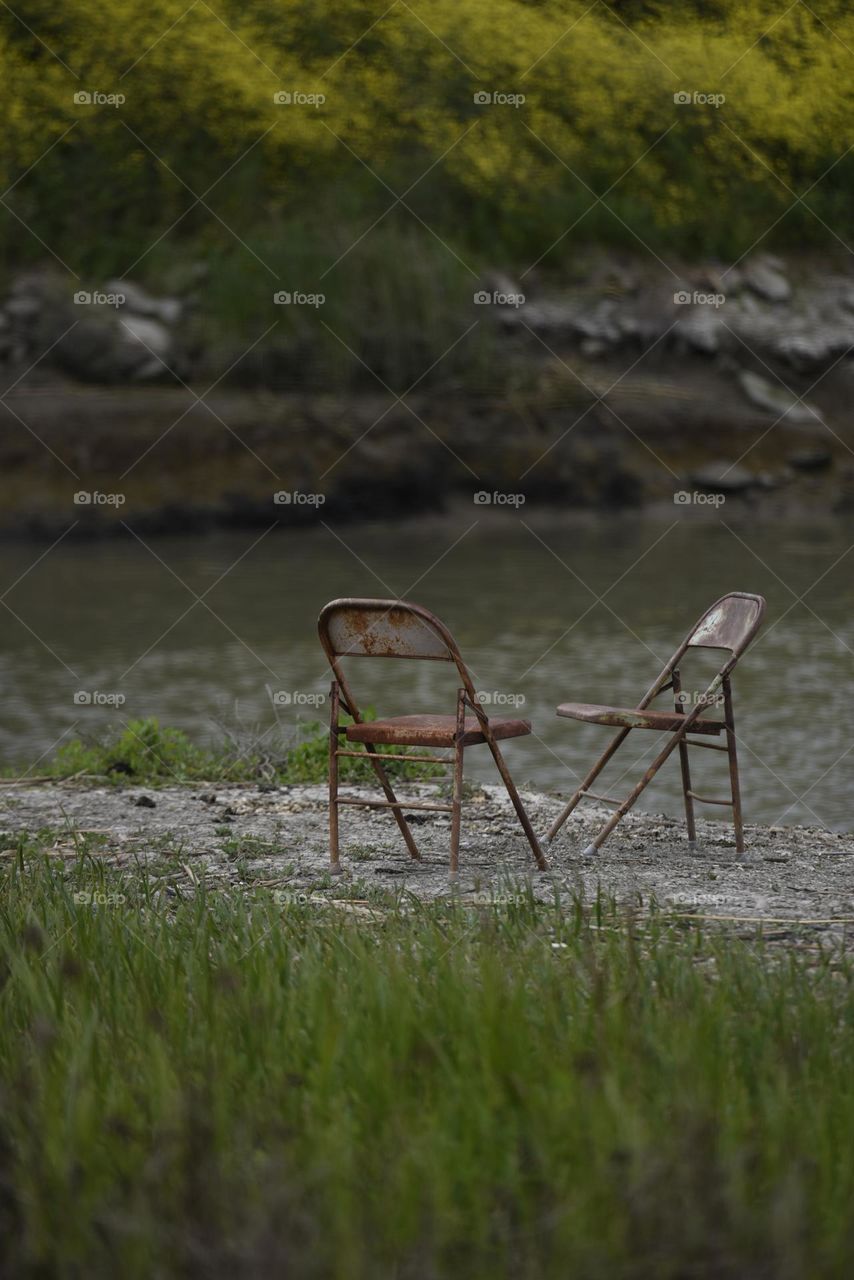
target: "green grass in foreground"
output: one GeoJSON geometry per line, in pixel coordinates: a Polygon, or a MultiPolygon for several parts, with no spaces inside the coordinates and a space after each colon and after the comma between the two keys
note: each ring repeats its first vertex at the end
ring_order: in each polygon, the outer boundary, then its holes
{"type": "Polygon", "coordinates": [[[393,900],[366,917],[294,897],[293,906],[269,893],[167,895],[152,873],[112,874],[91,858],[51,864],[24,840],[4,864],[0,897],[0,1272],[7,1277],[339,1277],[343,1280],[518,1277],[787,1278],[847,1276],[854,1260],[854,1088],[854,1002],[849,965],[838,955],[798,956],[651,919],[635,920],[602,903],[540,906],[515,889],[487,906],[393,900]]]}
{"type": "MultiPolygon", "coordinates": [[[[96,740],[73,739],[59,748],[43,767],[43,776],[60,778],[87,776],[114,783],[153,786],[189,782],[265,782],[290,784],[323,782],[327,779],[329,738],[327,728],[316,724],[303,725],[301,735],[287,738],[259,735],[242,747],[230,741],[217,748],[200,747],[179,729],[161,726],[155,718],[130,720],[121,732],[96,740]]],[[[408,781],[441,775],[441,767],[389,760],[385,766],[390,776],[408,781]]],[[[365,761],[343,758],[340,762],[340,777],[347,782],[375,782],[373,767],[365,761]]],[[[20,770],[14,767],[3,770],[7,777],[19,777],[20,770]]],[[[380,753],[402,749],[378,747],[380,753]]]]}

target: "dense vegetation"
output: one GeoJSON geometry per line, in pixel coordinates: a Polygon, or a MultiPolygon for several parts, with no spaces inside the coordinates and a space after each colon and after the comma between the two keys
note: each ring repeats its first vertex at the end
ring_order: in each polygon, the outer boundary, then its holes
{"type": "MultiPolygon", "coordinates": [[[[0,147],[0,190],[12,185],[0,210],[0,274],[53,253],[87,285],[124,273],[170,291],[195,289],[204,347],[226,346],[217,374],[235,359],[228,339],[239,334],[242,351],[275,324],[288,380],[325,385],[365,374],[360,359],[400,391],[441,357],[441,374],[475,379],[478,360],[501,373],[488,344],[484,315],[471,301],[482,269],[491,265],[570,277],[584,265],[589,241],[627,247],[643,256],[716,254],[731,260],[755,244],[841,246],[854,187],[854,157],[846,152],[854,111],[854,15],[844,0],[783,7],[773,0],[658,3],[551,0],[349,0],[323,7],[310,0],[224,0],[214,5],[173,0],[99,5],[94,0],[30,1],[0,11],[0,60],[5,116],[0,147]],[[325,308],[273,306],[273,292],[323,293],[325,308]],[[495,93],[525,98],[523,103],[475,101],[495,93]],[[722,95],[716,106],[695,95],[722,95]]],[[[275,347],[261,380],[275,381],[275,347]]],[[[259,375],[252,361],[242,365],[248,379],[259,375]]]]}
{"type": "MultiPolygon", "coordinates": [[[[170,0],[102,6],[91,0],[31,0],[0,18],[0,59],[6,104],[0,172],[3,188],[35,164],[9,201],[58,252],[119,268],[186,212],[170,238],[171,246],[195,234],[213,251],[233,247],[227,232],[187,188],[211,205],[279,263],[287,261],[295,229],[283,217],[321,228],[326,266],[395,199],[365,165],[401,194],[435,164],[405,201],[460,247],[538,258],[581,212],[614,183],[607,209],[599,206],[555,252],[553,261],[570,261],[577,239],[595,236],[635,243],[618,216],[658,245],[725,250],[745,247],[793,202],[786,185],[801,193],[839,161],[806,202],[835,226],[851,200],[854,159],[843,159],[852,122],[854,17],[844,0],[783,8],[773,0],[589,4],[582,0],[434,0],[429,4],[356,0],[320,7],[305,0],[225,0],[213,7],[170,0]],[[722,106],[674,104],[678,91],[725,95],[722,106]],[[524,105],[478,105],[477,92],[524,94],[524,105]],[[323,104],[275,105],[275,92],[325,95],[323,104]],[[80,92],[125,95],[119,106],[74,103],[80,92]]],[[[804,208],[794,208],[779,231],[793,240],[829,235],[804,208]]],[[[13,218],[3,218],[6,246],[24,242],[26,234],[13,218]]]]}
{"type": "Polygon", "coordinates": [[[484,1280],[578,1276],[772,1280],[848,1276],[852,1260],[854,1006],[850,964],[830,951],[789,951],[618,914],[604,902],[540,907],[512,886],[489,906],[385,899],[362,905],[246,885],[240,894],[192,890],[183,871],[110,874],[93,850],[72,861],[42,859],[38,841],[7,837],[0,900],[0,1268],[6,1277],[255,1277],[284,1274],[378,1280],[440,1276],[484,1280]]]}

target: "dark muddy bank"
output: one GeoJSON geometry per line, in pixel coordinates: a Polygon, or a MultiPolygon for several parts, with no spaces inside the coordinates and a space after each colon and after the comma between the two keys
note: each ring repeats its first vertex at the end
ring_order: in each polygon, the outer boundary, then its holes
{"type": "MultiPolygon", "coordinates": [[[[723,492],[728,503],[761,513],[851,511],[854,507],[854,435],[840,414],[833,431],[817,424],[780,422],[742,402],[734,390],[720,387],[709,370],[687,358],[678,369],[627,377],[600,402],[570,385],[499,400],[434,395],[388,409],[388,397],[358,399],[232,391],[214,393],[203,405],[185,391],[163,388],[103,389],[53,385],[12,394],[0,410],[0,534],[52,537],[74,525],[76,534],[106,534],[127,522],[140,531],[172,533],[210,528],[400,517],[444,510],[451,505],[551,504],[563,508],[603,510],[661,503],[708,510],[714,493],[723,492]]],[[[605,394],[611,374],[601,368],[584,371],[593,392],[605,394]]]]}
{"type": "Polygon", "coordinates": [[[549,503],[565,508],[603,510],[666,503],[714,510],[713,495],[762,514],[854,511],[854,426],[850,409],[854,384],[854,280],[847,265],[758,255],[739,267],[685,267],[682,273],[598,254],[582,277],[561,283],[490,275],[474,295],[449,301],[449,333],[465,325],[489,335],[492,364],[466,384],[439,369],[398,400],[358,349],[362,331],[356,323],[353,384],[320,391],[300,351],[276,324],[267,344],[247,350],[245,335],[235,335],[228,350],[206,346],[194,296],[155,299],[131,281],[113,281],[106,292],[70,295],[68,284],[49,271],[21,275],[0,307],[0,358],[7,392],[0,397],[0,533],[53,536],[73,525],[75,534],[106,534],[126,520],[139,530],[173,532],[213,527],[311,523],[423,514],[463,502],[474,506],[549,503]]]}

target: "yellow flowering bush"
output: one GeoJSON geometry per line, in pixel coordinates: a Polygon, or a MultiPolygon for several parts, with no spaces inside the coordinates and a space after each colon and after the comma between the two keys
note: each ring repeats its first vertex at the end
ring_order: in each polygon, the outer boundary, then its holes
{"type": "Polygon", "coordinates": [[[530,261],[547,252],[544,264],[559,266],[584,238],[735,255],[776,226],[775,237],[832,243],[854,184],[854,161],[847,157],[854,102],[854,14],[844,0],[785,8],[768,0],[649,3],[560,0],[397,0],[340,0],[332,6],[304,0],[168,0],[97,2],[93,0],[19,0],[14,11],[0,7],[0,68],[3,108],[0,179],[10,211],[0,208],[0,235],[7,263],[50,250],[81,265],[124,263],[166,231],[173,247],[195,236],[203,254],[232,243],[226,223],[250,244],[295,219],[323,225],[329,243],[347,245],[402,194],[395,216],[413,220],[428,241],[434,232],[465,258],[530,261]],[[809,189],[810,214],[793,198],[809,189]]]}

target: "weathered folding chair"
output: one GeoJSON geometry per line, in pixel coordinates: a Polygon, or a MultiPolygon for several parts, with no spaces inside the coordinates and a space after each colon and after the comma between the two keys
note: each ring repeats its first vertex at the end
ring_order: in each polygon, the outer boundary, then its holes
{"type": "Polygon", "coordinates": [[[347,804],[391,808],[412,859],[422,859],[403,811],[424,810],[451,812],[450,872],[453,879],[457,875],[462,804],[463,758],[466,747],[487,743],[541,871],[548,866],[498,745],[498,740],[530,734],[530,721],[488,717],[476,695],[475,688],[454,639],[443,623],[424,607],[397,600],[346,598],[332,601],[323,608],[318,619],[319,637],[335,677],[331,686],[329,781],[330,858],[332,873],[339,873],[338,806],[347,804]],[[348,682],[342,670],[340,659],[348,656],[417,659],[455,663],[460,682],[454,715],[407,715],[364,722],[348,682]],[[428,749],[453,748],[453,787],[451,804],[403,803],[396,798],[383,763],[390,759],[448,764],[447,758],[427,754],[411,755],[376,752],[379,744],[428,749]],[[372,800],[338,796],[338,763],[340,756],[363,758],[367,752],[386,799],[372,800]],[[341,708],[355,721],[346,728],[338,722],[341,708]],[[341,737],[359,749],[338,745],[341,737]]]}
{"type": "Polygon", "coordinates": [[[619,727],[619,731],[549,830],[550,842],[581,799],[588,798],[616,805],[617,810],[583,852],[590,857],[598,850],[675,749],[679,750],[689,846],[696,847],[694,802],[732,806],[737,852],[744,852],[743,828],[730,674],[759,629],[765,612],[765,600],[760,596],[735,591],[721,598],[704,614],[668,662],[661,673],[635,709],[568,702],[557,707],[556,715],[590,723],[619,727]],[[647,729],[668,732],[671,737],[624,801],[591,792],[590,787],[633,729],[647,729]],[[693,746],[728,752],[731,799],[700,796],[691,789],[688,748],[693,746]],[[730,656],[692,707],[686,708],[678,666],[690,648],[728,649],[730,656]],[[658,695],[673,689],[675,705],[673,713],[647,709],[658,695]],[[723,719],[704,717],[702,711],[723,704],[723,719]],[[726,745],[707,741],[723,731],[726,737],[726,745]],[[688,738],[689,732],[702,737],[688,738]]]}

